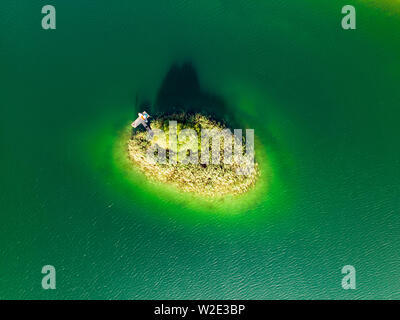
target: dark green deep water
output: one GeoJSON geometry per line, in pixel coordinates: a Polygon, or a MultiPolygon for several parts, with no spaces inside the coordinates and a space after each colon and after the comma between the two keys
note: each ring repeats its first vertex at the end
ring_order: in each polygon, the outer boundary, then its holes
{"type": "Polygon", "coordinates": [[[351,1],[357,10],[357,31],[341,30],[341,9],[348,1],[285,0],[271,1],[180,0],[134,1],[51,1],[57,10],[57,30],[41,30],[41,8],[47,1],[3,0],[0,5],[0,145],[1,149],[0,218],[0,298],[64,298],[161,299],[228,298],[256,299],[275,298],[331,298],[335,299],[400,298],[400,109],[400,5],[393,1],[351,1]],[[209,205],[185,195],[171,195],[134,176],[124,165],[118,143],[121,130],[133,119],[136,93],[153,102],[171,65],[191,62],[197,73],[202,90],[222,98],[229,114],[240,117],[242,128],[254,128],[259,144],[255,152],[268,154],[262,180],[251,195],[235,202],[209,205]],[[44,291],[41,287],[41,268],[49,263],[57,269],[57,290],[44,291]],[[357,270],[357,290],[344,291],[341,287],[341,268],[349,263],[357,270]]]}

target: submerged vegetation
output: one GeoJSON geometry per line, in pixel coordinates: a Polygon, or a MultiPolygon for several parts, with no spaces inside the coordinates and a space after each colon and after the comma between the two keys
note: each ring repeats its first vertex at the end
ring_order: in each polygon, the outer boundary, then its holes
{"type": "MultiPolygon", "coordinates": [[[[135,166],[150,179],[158,182],[172,184],[182,191],[195,193],[207,197],[222,197],[228,195],[237,195],[245,193],[253,187],[259,175],[259,169],[257,163],[253,163],[254,159],[246,155],[240,146],[241,154],[240,161],[233,161],[229,164],[224,161],[224,151],[225,141],[218,146],[220,159],[218,163],[210,161],[206,164],[200,160],[202,145],[200,139],[202,130],[206,129],[220,132],[226,129],[225,125],[210,119],[204,115],[181,113],[158,117],[151,122],[151,126],[154,131],[161,130],[165,133],[165,139],[148,139],[147,131],[134,131],[127,144],[128,156],[135,166]],[[179,138],[175,147],[170,146],[171,142],[169,127],[170,121],[177,121],[176,130],[179,138]],[[156,149],[156,153],[164,153],[166,161],[155,161],[147,155],[152,148],[156,149]],[[182,140],[180,133],[185,129],[192,129],[193,136],[182,140]],[[252,168],[245,174],[241,173],[240,169],[247,166],[252,168]],[[195,156],[195,161],[184,161],[189,158],[193,160],[195,156]],[[175,156],[176,161],[170,161],[175,156]]],[[[208,155],[212,154],[211,149],[208,144],[208,155]]]]}

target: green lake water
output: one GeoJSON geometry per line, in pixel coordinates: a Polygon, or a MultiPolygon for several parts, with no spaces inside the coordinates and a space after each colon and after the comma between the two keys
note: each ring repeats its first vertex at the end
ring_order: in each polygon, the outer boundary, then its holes
{"type": "Polygon", "coordinates": [[[335,299],[400,298],[400,89],[400,3],[395,1],[352,1],[357,11],[357,30],[342,30],[341,9],[348,1],[285,0],[253,1],[201,0],[115,1],[51,1],[57,11],[57,29],[44,31],[41,27],[43,1],[3,0],[0,5],[0,162],[2,170],[0,188],[0,299],[41,299],[335,299]],[[254,190],[238,200],[210,203],[151,184],[131,170],[124,161],[121,133],[135,117],[135,95],[154,103],[170,67],[192,63],[202,91],[224,101],[224,113],[238,119],[242,128],[254,128],[257,142],[256,154],[262,166],[262,175],[254,190]],[[57,269],[57,290],[43,290],[41,268],[49,264],[57,269]],[[357,290],[343,290],[341,269],[345,264],[356,267],[357,290]]]}

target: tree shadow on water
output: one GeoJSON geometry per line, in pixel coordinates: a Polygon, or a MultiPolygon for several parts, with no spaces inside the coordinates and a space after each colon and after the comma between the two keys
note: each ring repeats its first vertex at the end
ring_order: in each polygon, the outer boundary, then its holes
{"type": "Polygon", "coordinates": [[[167,73],[158,92],[153,109],[155,113],[168,114],[184,112],[187,113],[200,113],[223,123],[228,127],[235,128],[239,128],[234,116],[223,99],[215,94],[203,91],[200,85],[197,73],[195,69],[191,63],[185,63],[181,65],[173,64],[167,73]]]}

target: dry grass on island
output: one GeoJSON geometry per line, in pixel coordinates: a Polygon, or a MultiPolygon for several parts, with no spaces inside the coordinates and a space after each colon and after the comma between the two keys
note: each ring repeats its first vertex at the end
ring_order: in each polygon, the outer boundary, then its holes
{"type": "MultiPolygon", "coordinates": [[[[147,141],[147,131],[135,131],[132,135],[127,144],[128,157],[138,169],[144,173],[151,180],[163,183],[171,184],[185,192],[192,192],[207,197],[222,197],[228,195],[237,195],[245,193],[254,186],[259,175],[259,169],[257,163],[254,163],[254,170],[251,170],[249,174],[244,175],[237,172],[239,165],[234,162],[231,164],[225,164],[222,162],[223,156],[223,143],[221,143],[221,162],[218,164],[199,164],[182,163],[178,158],[178,162],[174,164],[168,162],[170,153],[169,146],[169,121],[177,121],[177,130],[178,134],[184,129],[194,129],[198,135],[199,139],[195,143],[189,144],[189,149],[187,142],[184,149],[182,141],[178,141],[177,147],[178,157],[181,157],[180,151],[188,149],[187,154],[191,152],[201,154],[200,129],[225,129],[224,125],[199,114],[187,114],[181,113],[158,117],[151,122],[151,126],[153,130],[158,129],[164,130],[166,134],[166,141],[162,141],[155,139],[147,141]],[[158,148],[164,149],[166,153],[167,163],[155,163],[147,156],[147,150],[156,144],[158,144],[158,148]]],[[[249,161],[245,156],[242,160],[249,161]]],[[[242,162],[241,165],[246,164],[242,162]]]]}

